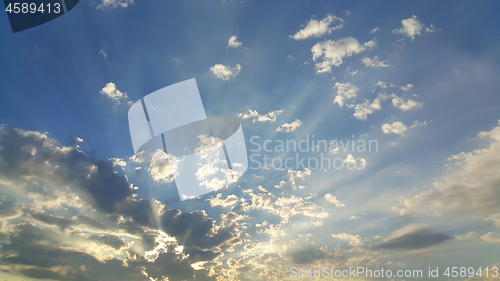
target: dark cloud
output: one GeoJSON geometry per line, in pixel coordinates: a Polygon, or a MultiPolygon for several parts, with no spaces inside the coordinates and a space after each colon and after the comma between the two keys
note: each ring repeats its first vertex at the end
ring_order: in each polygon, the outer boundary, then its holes
{"type": "Polygon", "coordinates": [[[444,243],[448,240],[454,238],[450,236],[442,233],[435,233],[426,227],[420,227],[411,230],[405,233],[403,233],[393,238],[391,238],[379,244],[374,246],[375,249],[392,249],[413,250],[425,248],[438,244],[444,243]]]}
{"type": "Polygon", "coordinates": [[[214,276],[208,276],[210,268],[195,270],[190,265],[199,261],[214,266],[218,259],[243,241],[247,234],[240,230],[241,221],[246,217],[232,213],[220,216],[218,221],[208,217],[204,211],[185,212],[175,209],[166,209],[159,202],[134,199],[132,189],[126,178],[116,173],[117,160],[102,161],[81,151],[75,146],[63,146],[41,133],[0,126],[0,183],[10,190],[7,196],[0,197],[0,216],[21,215],[6,233],[0,233],[0,259],[12,271],[30,278],[60,280],[146,280],[143,270],[151,277],[158,278],[168,277],[172,280],[214,280],[214,276]],[[160,252],[155,262],[150,262],[144,257],[145,251],[152,251],[157,245],[157,235],[150,235],[151,231],[162,232],[177,240],[168,251],[160,252]],[[110,247],[116,251],[121,251],[121,258],[112,257],[97,250],[81,249],[85,239],[92,245],[107,245],[104,251],[109,252],[110,247]],[[173,247],[182,244],[184,252],[179,255],[173,247]]]}
{"type": "Polygon", "coordinates": [[[66,188],[73,187],[79,191],[84,200],[95,207],[108,212],[114,211],[117,203],[132,195],[131,185],[127,181],[126,177],[118,175],[115,171],[116,161],[112,160],[105,161],[96,159],[93,155],[88,155],[74,147],[62,146],[45,135],[38,132],[26,131],[5,126],[0,126],[0,176],[4,182],[9,182],[13,185],[23,186],[32,179],[38,179],[55,186],[66,188]]]}

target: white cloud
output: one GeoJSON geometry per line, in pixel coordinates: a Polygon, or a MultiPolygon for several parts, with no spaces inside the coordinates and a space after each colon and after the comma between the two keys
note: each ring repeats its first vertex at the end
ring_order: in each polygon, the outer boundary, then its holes
{"type": "Polygon", "coordinates": [[[247,119],[251,118],[253,119],[252,123],[261,122],[275,122],[277,118],[277,116],[281,114],[283,111],[283,109],[267,112],[269,113],[261,115],[256,111],[258,110],[253,110],[249,109],[247,113],[240,113],[237,115],[243,119],[247,119]]]}
{"type": "Polygon", "coordinates": [[[436,31],[436,28],[432,25],[434,24],[430,24],[430,27],[427,27],[425,30],[425,32],[427,32],[431,33],[436,31]]]}
{"type": "Polygon", "coordinates": [[[228,41],[228,44],[227,48],[233,47],[231,48],[236,48],[243,45],[242,44],[242,43],[237,41],[237,37],[238,36],[234,35],[233,36],[232,35],[228,41]]]}
{"type": "Polygon", "coordinates": [[[468,233],[463,235],[459,235],[455,236],[455,239],[458,240],[467,240],[476,238],[479,235],[476,232],[472,231],[471,231],[468,233]]]}
{"type": "Polygon", "coordinates": [[[227,207],[233,205],[238,202],[238,198],[236,195],[232,194],[227,196],[226,199],[221,199],[222,194],[220,193],[218,193],[215,198],[206,199],[207,202],[208,200],[211,206],[211,207],[218,206],[227,207]]]}
{"type": "Polygon", "coordinates": [[[376,27],[369,32],[372,34],[380,30],[380,28],[378,27],[376,27]]]}
{"type": "Polygon", "coordinates": [[[344,100],[349,99],[354,99],[357,97],[357,93],[359,90],[359,88],[348,82],[349,83],[342,83],[336,82],[334,87],[337,89],[337,95],[334,100],[333,102],[339,104],[340,107],[342,107],[344,103],[344,100]]]}
{"type": "Polygon", "coordinates": [[[362,72],[358,70],[351,72],[349,72],[349,75],[353,76],[357,74],[361,74],[362,72]]]}
{"type": "Polygon", "coordinates": [[[412,89],[414,86],[412,84],[408,84],[405,86],[400,87],[400,89],[404,91],[408,91],[412,89]]]}
{"type": "Polygon", "coordinates": [[[101,94],[106,96],[110,99],[117,102],[117,104],[121,104],[120,100],[127,100],[128,98],[127,94],[120,91],[116,88],[116,84],[112,82],[106,84],[104,88],[100,91],[101,94]]]}
{"type": "Polygon", "coordinates": [[[241,69],[241,65],[237,64],[234,68],[229,67],[222,64],[217,64],[213,66],[210,69],[215,76],[220,79],[227,81],[232,77],[234,77],[238,75],[241,69]]]}
{"type": "Polygon", "coordinates": [[[361,217],[358,216],[353,215],[349,216],[348,220],[357,220],[361,217]]]}
{"type": "Polygon", "coordinates": [[[390,82],[386,82],[378,81],[375,85],[375,87],[378,86],[384,89],[388,87],[388,86],[391,87],[396,87],[396,85],[390,82]]]}
{"type": "Polygon", "coordinates": [[[301,121],[298,119],[297,119],[291,123],[286,123],[282,125],[276,129],[276,132],[283,132],[287,133],[295,131],[296,129],[302,125],[302,121],[301,121]]]}
{"type": "Polygon", "coordinates": [[[306,27],[297,32],[294,36],[290,35],[290,37],[296,40],[301,40],[306,39],[310,37],[319,37],[325,34],[329,34],[334,30],[342,28],[343,24],[334,27],[330,27],[331,24],[335,22],[343,22],[343,19],[330,15],[329,15],[320,21],[313,19],[310,20],[306,27]]]}
{"type": "Polygon", "coordinates": [[[129,6],[131,4],[133,4],[133,0],[102,0],[102,3],[97,6],[97,9],[102,9],[100,10],[116,8],[120,7],[121,8],[125,8],[129,6]]]}
{"type": "Polygon", "coordinates": [[[410,127],[410,129],[413,129],[417,127],[425,127],[426,125],[426,121],[420,122],[419,123],[417,119],[410,127]]]}
{"type": "Polygon", "coordinates": [[[500,216],[498,210],[500,203],[500,198],[498,195],[498,186],[500,186],[500,156],[500,120],[498,125],[490,131],[485,131],[478,134],[481,139],[490,144],[470,152],[462,152],[447,159],[451,162],[447,165],[455,167],[450,172],[444,175],[433,184],[433,188],[419,193],[413,197],[401,201],[399,211],[401,215],[405,215],[409,213],[416,213],[441,214],[446,212],[461,211],[459,212],[467,211],[469,215],[482,217],[486,221],[493,221],[497,227],[500,227],[500,216]]]}
{"type": "Polygon", "coordinates": [[[344,204],[337,199],[337,197],[329,193],[327,193],[326,195],[325,193],[324,199],[325,199],[327,203],[334,204],[335,204],[336,207],[346,207],[345,204],[344,204]]]}
{"type": "Polygon", "coordinates": [[[341,233],[337,234],[332,234],[333,237],[337,239],[349,241],[348,245],[354,247],[360,247],[365,245],[366,243],[366,242],[362,240],[362,239],[359,235],[355,235],[347,233],[341,233]]]}
{"type": "Polygon", "coordinates": [[[105,51],[105,49],[101,49],[99,53],[102,54],[105,59],[107,59],[107,55],[105,51]]]}
{"type": "Polygon", "coordinates": [[[408,128],[401,122],[397,121],[392,124],[383,124],[381,127],[382,130],[384,134],[392,134],[403,135],[405,131],[407,131],[408,128]]]}
{"type": "Polygon", "coordinates": [[[364,44],[360,44],[355,38],[349,37],[344,38],[336,41],[334,40],[328,40],[323,42],[319,42],[314,45],[311,50],[313,57],[314,62],[321,58],[322,61],[315,64],[315,68],[317,69],[317,73],[327,73],[331,72],[331,67],[341,65],[344,57],[348,57],[366,50],[367,49],[372,48],[376,46],[376,42],[372,40],[364,44]]]}
{"type": "Polygon", "coordinates": [[[495,233],[491,232],[488,233],[480,237],[483,240],[487,242],[494,243],[500,243],[500,234],[495,233]]]}
{"type": "Polygon", "coordinates": [[[363,64],[365,64],[365,66],[375,68],[388,67],[390,66],[383,61],[379,61],[378,58],[378,56],[375,56],[373,59],[366,57],[362,59],[363,64]]]}
{"type": "Polygon", "coordinates": [[[401,22],[403,26],[401,28],[393,30],[393,33],[405,34],[413,40],[416,35],[421,35],[421,31],[424,26],[424,25],[420,23],[415,15],[411,15],[413,16],[407,19],[403,19],[401,22]]]}
{"type": "Polygon", "coordinates": [[[422,106],[422,103],[417,102],[413,100],[409,99],[406,102],[403,98],[397,97],[395,97],[392,101],[393,106],[398,108],[402,110],[403,111],[407,111],[412,109],[419,108],[422,106]]]}
{"type": "Polygon", "coordinates": [[[355,104],[348,105],[349,108],[354,108],[356,112],[352,115],[354,116],[359,120],[366,120],[368,115],[371,114],[377,110],[382,110],[381,101],[385,100],[388,96],[383,94],[379,94],[377,98],[374,99],[371,103],[367,100],[366,100],[362,103],[353,105],[355,104]]]}

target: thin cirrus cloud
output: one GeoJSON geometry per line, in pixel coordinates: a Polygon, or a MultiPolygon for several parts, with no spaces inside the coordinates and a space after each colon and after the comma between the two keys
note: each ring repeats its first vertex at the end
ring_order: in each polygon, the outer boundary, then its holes
{"type": "Polygon", "coordinates": [[[303,40],[312,37],[321,37],[322,35],[329,34],[333,31],[342,28],[343,26],[342,24],[335,26],[330,27],[331,24],[337,22],[343,23],[345,21],[341,18],[331,15],[327,15],[325,18],[319,21],[314,19],[311,19],[308,24],[304,28],[300,30],[295,34],[289,36],[295,40],[303,40]]]}
{"type": "Polygon", "coordinates": [[[224,81],[228,81],[229,80],[233,77],[237,76],[241,70],[241,65],[237,63],[235,67],[226,66],[222,64],[216,64],[210,68],[210,71],[218,78],[224,81]]]}
{"type": "Polygon", "coordinates": [[[371,49],[377,46],[376,42],[373,40],[367,42],[361,45],[356,38],[351,37],[347,37],[337,40],[328,40],[321,42],[316,43],[312,48],[311,51],[313,55],[313,61],[320,61],[315,64],[316,72],[317,74],[326,73],[330,73],[332,66],[340,66],[343,62],[343,58],[352,56],[353,55],[364,51],[368,49],[371,49]]]}
{"type": "Polygon", "coordinates": [[[376,68],[389,67],[389,65],[384,61],[382,61],[378,60],[378,56],[373,57],[375,58],[370,58],[366,57],[362,59],[363,64],[368,67],[376,68]]]}

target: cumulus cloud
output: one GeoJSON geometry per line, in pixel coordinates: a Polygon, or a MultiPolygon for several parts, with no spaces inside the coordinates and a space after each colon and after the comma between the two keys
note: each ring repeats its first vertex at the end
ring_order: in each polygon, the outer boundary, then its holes
{"type": "Polygon", "coordinates": [[[395,232],[388,238],[384,241],[374,246],[374,248],[379,249],[391,249],[414,250],[420,249],[427,248],[434,245],[443,243],[452,238],[451,236],[441,233],[436,233],[431,231],[428,226],[424,225],[410,225],[399,230],[395,232]]]}
{"type": "Polygon", "coordinates": [[[348,82],[346,83],[342,83],[336,82],[334,88],[338,89],[337,90],[337,95],[334,100],[333,102],[339,104],[340,108],[344,105],[344,101],[347,100],[351,100],[357,98],[357,93],[359,90],[359,88],[352,84],[348,82]]]}
{"type": "Polygon", "coordinates": [[[266,114],[261,115],[255,110],[248,109],[248,113],[240,113],[237,115],[243,119],[252,119],[253,124],[254,123],[259,122],[274,122],[277,120],[277,116],[279,116],[283,111],[283,109],[278,110],[274,111],[271,111],[266,114]]]}
{"type": "Polygon", "coordinates": [[[237,41],[237,37],[238,36],[234,35],[233,36],[232,35],[228,41],[228,44],[227,48],[236,48],[243,45],[242,44],[242,43],[237,41]]]}
{"type": "Polygon", "coordinates": [[[290,37],[296,40],[301,40],[306,39],[312,37],[319,37],[325,34],[329,34],[333,31],[342,28],[342,24],[335,26],[330,27],[331,24],[337,22],[343,22],[343,19],[336,17],[332,15],[326,15],[328,16],[319,21],[314,19],[311,19],[308,24],[294,35],[290,35],[290,37]]]}
{"type": "Polygon", "coordinates": [[[397,121],[390,124],[387,123],[382,125],[381,128],[384,134],[392,134],[403,135],[408,129],[402,122],[398,121],[397,121]]]}
{"type": "Polygon", "coordinates": [[[313,55],[313,60],[316,61],[321,60],[314,65],[316,69],[318,74],[323,73],[327,73],[331,72],[331,66],[340,66],[343,62],[343,58],[352,56],[353,55],[372,48],[376,46],[376,42],[373,40],[367,42],[361,45],[355,38],[349,37],[344,38],[336,41],[334,40],[328,40],[321,42],[316,43],[312,48],[311,51],[313,55]]]}
{"type": "Polygon", "coordinates": [[[392,33],[404,34],[409,37],[411,37],[412,42],[416,35],[421,35],[421,30],[423,29],[424,25],[420,23],[420,22],[415,15],[412,15],[412,17],[405,19],[401,20],[402,26],[402,27],[398,29],[394,29],[392,33]]]}
{"type": "Polygon", "coordinates": [[[97,8],[103,10],[117,8],[127,8],[129,5],[134,3],[134,1],[132,0],[102,0],[101,4],[98,5],[97,8]]]}
{"type": "Polygon", "coordinates": [[[346,207],[346,205],[339,201],[336,196],[333,195],[329,193],[327,193],[326,195],[325,193],[324,199],[325,199],[327,203],[333,204],[337,207],[346,207]]]}
{"type": "Polygon", "coordinates": [[[227,81],[234,77],[238,75],[241,69],[241,65],[240,64],[236,64],[236,66],[232,68],[233,67],[226,66],[222,64],[216,64],[210,68],[210,71],[218,78],[224,81],[227,81]]]}
{"type": "Polygon", "coordinates": [[[106,84],[104,88],[100,91],[101,94],[116,102],[117,104],[121,104],[121,101],[125,101],[129,100],[127,94],[122,92],[116,88],[116,84],[112,82],[111,82],[107,84],[106,84]]]}
{"type": "Polygon", "coordinates": [[[363,64],[365,64],[365,66],[374,68],[389,67],[389,66],[386,62],[378,60],[378,56],[373,57],[375,58],[370,58],[366,57],[362,59],[363,64]]]}
{"type": "Polygon", "coordinates": [[[287,133],[295,131],[296,129],[302,125],[302,121],[301,121],[298,119],[297,119],[291,123],[285,123],[276,129],[276,132],[283,132],[287,133]]]}
{"type": "Polygon", "coordinates": [[[420,213],[439,214],[468,210],[471,215],[480,216],[486,221],[492,221],[498,228],[500,220],[500,197],[498,197],[498,187],[500,184],[500,173],[497,172],[500,168],[500,120],[498,126],[489,131],[480,132],[478,137],[487,143],[486,147],[468,152],[463,152],[448,158],[449,163],[448,166],[455,168],[434,183],[434,187],[428,190],[421,192],[413,197],[405,199],[401,202],[401,207],[398,208],[401,215],[412,213],[420,213]]]}

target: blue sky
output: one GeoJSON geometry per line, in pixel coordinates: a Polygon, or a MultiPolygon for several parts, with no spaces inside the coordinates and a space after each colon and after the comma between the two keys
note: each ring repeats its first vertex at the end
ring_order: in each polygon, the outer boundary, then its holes
{"type": "MultiPolygon", "coordinates": [[[[12,34],[6,13],[0,16],[0,200],[0,279],[11,280],[148,280],[297,280],[290,276],[290,267],[305,269],[362,267],[400,269],[457,266],[478,267],[497,266],[500,240],[500,158],[500,68],[499,3],[491,1],[476,3],[465,1],[403,1],[386,3],[367,1],[169,1],[97,0],[80,2],[71,12],[43,25],[12,34]],[[168,189],[171,198],[177,196],[172,174],[134,156],[127,115],[130,104],[159,89],[195,77],[207,116],[231,116],[241,120],[249,158],[256,147],[249,139],[258,136],[257,143],[307,139],[346,141],[377,140],[379,151],[334,150],[324,154],[347,165],[354,158],[363,169],[317,169],[292,166],[288,169],[248,169],[235,183],[195,199],[183,201],[147,196],[152,188],[168,189]]],[[[296,157],[295,152],[259,152],[273,158],[296,157]]],[[[299,157],[320,157],[318,153],[306,152],[299,157]]]]}

